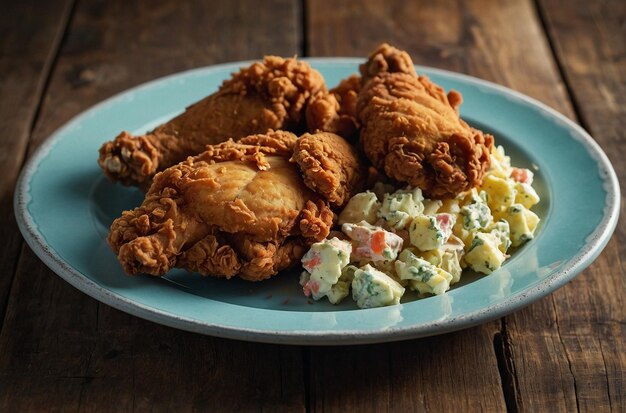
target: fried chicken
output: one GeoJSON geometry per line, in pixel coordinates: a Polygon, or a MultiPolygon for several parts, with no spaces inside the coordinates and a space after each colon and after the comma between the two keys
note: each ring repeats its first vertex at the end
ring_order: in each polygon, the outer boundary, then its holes
{"type": "Polygon", "coordinates": [[[405,73],[410,75],[417,76],[413,62],[409,54],[405,51],[396,48],[384,42],[372,52],[365,63],[359,66],[359,71],[361,75],[361,81],[362,85],[380,73],[405,73]]]}
{"type": "Polygon", "coordinates": [[[409,70],[410,57],[405,53],[392,53],[390,47],[382,47],[381,53],[374,53],[368,62],[361,66],[362,77],[371,76],[363,85],[358,97],[357,112],[362,128],[360,134],[360,142],[366,155],[375,167],[382,170],[391,178],[422,189],[426,196],[433,198],[443,198],[452,197],[481,183],[483,175],[490,165],[489,153],[493,145],[493,137],[471,127],[460,118],[458,108],[462,101],[461,94],[451,90],[447,95],[441,87],[433,83],[425,76],[417,76],[413,70],[409,70]]]}
{"type": "Polygon", "coordinates": [[[107,142],[101,147],[98,162],[109,178],[127,185],[148,187],[154,174],[183,160],[188,156],[202,152],[206,145],[219,143],[225,140],[280,129],[302,132],[305,128],[305,109],[312,96],[326,91],[324,81],[320,73],[304,62],[291,58],[268,56],[264,60],[242,69],[223,83],[217,92],[188,107],[182,114],[144,135],[136,136],[123,132],[112,141],[107,142]]]}
{"type": "Polygon", "coordinates": [[[357,142],[360,125],[356,111],[358,96],[363,84],[377,74],[384,72],[398,72],[416,75],[412,60],[407,53],[388,44],[383,43],[371,53],[366,63],[360,65],[359,69],[361,76],[354,74],[343,80],[334,88],[329,91],[320,91],[312,99],[306,110],[306,120],[309,131],[326,131],[340,135],[352,142],[357,142]]]}
{"type": "Polygon", "coordinates": [[[159,276],[176,266],[202,274],[229,278],[235,276],[254,281],[266,279],[299,260],[312,243],[322,240],[329,234],[334,216],[330,205],[340,205],[359,189],[363,167],[354,150],[339,136],[330,134],[306,135],[300,140],[290,132],[277,131],[245,137],[236,142],[232,140],[208,146],[206,151],[157,174],[141,206],[131,211],[126,211],[112,223],[108,241],[128,274],[146,273],[159,276]],[[332,166],[323,175],[314,170],[300,170],[314,164],[332,166]]]}
{"type": "Polygon", "coordinates": [[[305,184],[311,189],[324,196],[333,207],[341,207],[345,205],[351,196],[362,188],[367,172],[364,165],[359,160],[359,156],[355,148],[343,139],[338,139],[336,134],[325,132],[319,132],[315,134],[305,134],[296,141],[295,148],[291,161],[298,164],[302,172],[305,184]]]}
{"type": "Polygon", "coordinates": [[[322,91],[317,93],[312,99],[306,110],[306,119],[308,128],[310,132],[323,131],[334,133],[344,137],[350,141],[357,141],[359,125],[356,114],[356,107],[358,95],[361,85],[361,78],[357,75],[353,75],[341,81],[339,85],[329,91],[322,91]]]}

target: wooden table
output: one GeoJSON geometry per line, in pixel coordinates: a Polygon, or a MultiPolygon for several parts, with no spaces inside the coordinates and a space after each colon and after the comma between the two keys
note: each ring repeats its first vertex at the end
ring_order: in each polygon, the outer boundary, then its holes
{"type": "Polygon", "coordinates": [[[231,61],[260,58],[264,54],[311,56],[363,56],[383,40],[409,51],[416,63],[465,73],[505,85],[540,100],[581,124],[607,152],[623,185],[626,179],[626,120],[625,5],[624,1],[546,0],[407,2],[392,0],[352,2],[345,0],[267,1],[262,5],[253,0],[217,1],[15,0],[2,1],[0,23],[0,224],[4,240],[0,252],[0,411],[64,411],[188,410],[343,411],[626,411],[626,284],[626,219],[623,208],[615,235],[599,258],[574,281],[542,300],[505,318],[463,331],[430,338],[388,344],[338,347],[309,347],[257,344],[202,336],[164,327],[117,311],[77,291],[44,266],[23,241],[13,218],[12,199],[16,178],[27,157],[48,135],[75,115],[99,101],[142,82],[190,68],[231,61]]]}

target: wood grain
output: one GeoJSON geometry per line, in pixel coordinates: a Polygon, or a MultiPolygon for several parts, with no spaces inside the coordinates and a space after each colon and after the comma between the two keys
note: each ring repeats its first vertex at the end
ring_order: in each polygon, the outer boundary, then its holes
{"type": "Polygon", "coordinates": [[[21,244],[21,237],[15,223],[12,204],[14,185],[25,156],[30,136],[53,62],[56,56],[69,16],[73,1],[69,0],[56,0],[43,3],[35,1],[11,2],[2,6],[2,18],[0,18],[0,130],[2,134],[0,141],[0,226],[3,230],[2,248],[0,248],[0,269],[3,276],[0,279],[0,321],[3,317],[21,244]],[[28,19],[30,25],[21,24],[28,19]]]}
{"type": "Polygon", "coordinates": [[[311,410],[334,412],[381,412],[432,411],[436,412],[459,411],[485,411],[489,412],[504,411],[505,407],[493,346],[493,338],[498,330],[499,323],[488,323],[483,326],[459,332],[428,338],[395,343],[352,347],[320,347],[311,349],[311,410]]]}
{"type": "MultiPolygon", "coordinates": [[[[182,332],[132,317],[101,304],[74,289],[48,270],[25,245],[19,260],[0,341],[0,411],[123,411],[127,410],[274,411],[303,411],[305,402],[302,349],[296,347],[264,345],[219,339],[182,332]]],[[[144,1],[138,2],[86,0],[77,5],[58,59],[54,68],[33,134],[31,150],[68,119],[93,104],[113,94],[147,80],[189,68],[227,61],[258,58],[265,54],[293,55],[299,52],[297,8],[291,1],[271,1],[261,8],[252,1],[185,2],[169,1],[144,1]]]]}

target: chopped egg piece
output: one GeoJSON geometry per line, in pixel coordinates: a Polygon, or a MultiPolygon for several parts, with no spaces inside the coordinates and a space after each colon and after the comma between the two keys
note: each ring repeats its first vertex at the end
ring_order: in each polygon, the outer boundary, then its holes
{"type": "Polygon", "coordinates": [[[379,218],[384,219],[391,228],[398,229],[402,229],[406,227],[412,219],[423,211],[424,207],[422,203],[423,197],[420,188],[399,190],[391,194],[385,194],[382,205],[378,213],[379,218]]]}
{"type": "Polygon", "coordinates": [[[409,281],[412,288],[422,294],[433,294],[437,295],[442,294],[449,289],[450,283],[453,278],[450,274],[441,268],[434,265],[428,261],[418,257],[409,250],[404,250],[399,256],[395,263],[397,275],[402,279],[409,281]]]}
{"type": "Polygon", "coordinates": [[[371,308],[399,304],[400,300],[405,290],[399,283],[387,275],[368,264],[356,270],[354,274],[354,278],[352,282],[352,295],[359,308],[371,308]]]}
{"type": "Polygon", "coordinates": [[[351,223],[365,221],[373,225],[377,220],[378,215],[377,215],[381,205],[375,193],[368,191],[365,192],[356,194],[350,199],[338,218],[338,223],[341,225],[345,223],[351,223]]]}

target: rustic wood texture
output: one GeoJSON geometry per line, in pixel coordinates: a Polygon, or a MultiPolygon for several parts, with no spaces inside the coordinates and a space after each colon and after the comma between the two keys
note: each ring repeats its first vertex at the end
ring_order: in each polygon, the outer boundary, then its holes
{"type": "Polygon", "coordinates": [[[383,40],[409,51],[416,63],[462,72],[500,83],[539,99],[585,126],[612,159],[622,184],[626,181],[626,164],[620,158],[626,150],[624,135],[626,72],[624,59],[625,3],[617,1],[508,0],[499,2],[485,0],[428,2],[321,0],[273,0],[260,5],[250,0],[203,2],[151,1],[57,0],[48,2],[3,2],[0,24],[0,154],[0,222],[6,246],[0,250],[0,315],[4,315],[0,337],[0,411],[241,411],[574,411],[578,410],[623,411],[626,405],[625,286],[626,216],[623,208],[615,236],[594,264],[571,283],[546,298],[506,318],[457,333],[398,343],[340,347],[295,347],[249,343],[199,336],[150,323],[102,305],[74,289],[46,268],[22,242],[12,218],[11,199],[16,175],[25,157],[59,126],[96,102],[142,82],[185,69],[228,61],[259,58],[264,54],[362,57],[383,40]]]}
{"type": "MultiPolygon", "coordinates": [[[[51,272],[23,245],[0,338],[0,411],[103,411],[150,410],[199,411],[280,410],[303,411],[305,406],[302,348],[224,340],[182,332],[132,317],[101,304],[76,290],[51,272]]],[[[106,97],[142,82],[174,72],[226,61],[261,58],[264,54],[293,55],[299,53],[298,10],[292,2],[277,0],[258,8],[253,1],[186,2],[168,1],[157,2],[95,1],[79,1],[72,16],[60,54],[51,73],[50,82],[31,138],[30,151],[35,148],[53,131],[76,114],[106,97]]],[[[14,126],[23,136],[20,146],[10,150],[17,156],[23,157],[33,115],[21,115],[26,126],[14,126]]],[[[32,22],[36,37],[51,37],[52,28],[32,22]]],[[[63,26],[63,18],[54,14],[51,5],[48,18],[63,26]]],[[[11,70],[30,70],[28,61],[11,70]]],[[[10,275],[11,263],[2,266],[3,275],[10,275]]],[[[2,181],[8,192],[13,184],[2,181]]],[[[36,83],[37,71],[29,78],[36,83]]],[[[25,39],[11,39],[27,44],[25,39]]],[[[21,45],[14,44],[15,54],[21,45]]],[[[2,145],[11,144],[3,138],[2,145]]]]}
{"type": "Polygon", "coordinates": [[[50,72],[64,32],[73,1],[67,0],[58,0],[40,4],[36,1],[12,2],[2,6],[3,17],[0,21],[0,130],[3,136],[0,140],[0,226],[3,230],[3,248],[0,248],[0,268],[3,272],[0,278],[0,321],[3,316],[22,240],[13,217],[13,191],[16,179],[23,162],[30,134],[35,122],[50,72]],[[30,20],[30,25],[23,25],[24,20],[30,20]],[[35,32],[31,30],[34,26],[38,28],[35,32]]]}

